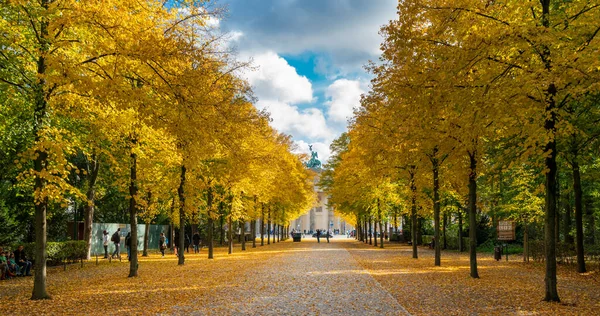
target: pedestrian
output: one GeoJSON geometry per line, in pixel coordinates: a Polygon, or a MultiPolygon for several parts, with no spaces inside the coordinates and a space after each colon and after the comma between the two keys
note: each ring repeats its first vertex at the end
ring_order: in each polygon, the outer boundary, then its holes
{"type": "Polygon", "coordinates": [[[131,261],[131,234],[129,231],[125,239],[125,243],[127,252],[128,261],[131,261]]]}
{"type": "Polygon", "coordinates": [[[318,229],[317,228],[316,235],[318,243],[320,243],[320,241],[321,231],[318,229]]]}
{"type": "Polygon", "coordinates": [[[164,256],[164,254],[166,247],[167,249],[166,238],[163,232],[160,233],[159,242],[159,248],[162,255],[163,258],[164,256]]]}
{"type": "Polygon", "coordinates": [[[120,228],[118,228],[116,232],[112,235],[111,240],[114,244],[115,245],[115,249],[111,257],[114,258],[116,258],[115,257],[120,259],[120,228]]]}
{"type": "Polygon", "coordinates": [[[200,236],[198,232],[197,232],[193,235],[192,239],[194,248],[194,253],[199,253],[200,251],[199,247],[200,245],[200,236]]]}
{"type": "Polygon", "coordinates": [[[189,253],[190,239],[188,235],[187,234],[186,232],[184,239],[185,237],[184,242],[184,247],[186,252],[189,253]]]}
{"type": "Polygon", "coordinates": [[[327,243],[329,243],[330,233],[329,229],[328,231],[327,229],[326,234],[327,243]]]}
{"type": "Polygon", "coordinates": [[[102,236],[104,251],[105,252],[104,259],[108,259],[108,252],[109,238],[108,234],[109,235],[108,231],[104,230],[103,233],[103,238],[102,236]]]}

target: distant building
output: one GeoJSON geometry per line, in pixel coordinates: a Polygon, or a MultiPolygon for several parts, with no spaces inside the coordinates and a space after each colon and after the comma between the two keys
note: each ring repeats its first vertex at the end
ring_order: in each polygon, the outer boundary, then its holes
{"type": "Polygon", "coordinates": [[[311,169],[318,174],[314,180],[314,190],[317,196],[317,201],[316,205],[298,218],[291,221],[290,224],[290,228],[298,230],[302,232],[311,233],[315,232],[317,229],[321,230],[325,230],[329,229],[332,233],[344,234],[348,231],[352,231],[354,227],[346,223],[340,216],[335,216],[334,211],[327,206],[328,197],[317,184],[320,178],[321,168],[321,163],[318,159],[318,154],[312,151],[312,146],[310,146],[311,154],[311,159],[305,163],[306,167],[311,169]]]}

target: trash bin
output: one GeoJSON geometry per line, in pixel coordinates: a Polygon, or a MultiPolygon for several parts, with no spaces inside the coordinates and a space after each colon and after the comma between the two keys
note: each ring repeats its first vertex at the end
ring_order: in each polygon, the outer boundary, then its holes
{"type": "Polygon", "coordinates": [[[293,233],[292,238],[293,236],[293,242],[301,242],[301,240],[302,234],[300,233],[293,233]]]}
{"type": "Polygon", "coordinates": [[[501,260],[502,252],[502,247],[500,246],[495,246],[494,249],[494,259],[498,261],[501,260]]]}

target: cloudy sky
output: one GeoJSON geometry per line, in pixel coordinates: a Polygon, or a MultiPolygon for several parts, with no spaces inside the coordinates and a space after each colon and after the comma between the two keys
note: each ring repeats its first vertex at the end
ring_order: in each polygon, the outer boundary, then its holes
{"type": "Polygon", "coordinates": [[[226,4],[228,11],[227,17],[218,23],[222,31],[228,32],[231,43],[238,51],[239,59],[244,60],[252,59],[257,70],[245,73],[258,99],[256,107],[270,111],[273,120],[272,126],[282,132],[292,135],[300,151],[308,153],[308,145],[312,144],[323,163],[330,156],[329,143],[346,130],[347,119],[352,116],[352,109],[358,106],[361,94],[368,89],[369,76],[362,68],[370,60],[377,60],[381,38],[378,32],[380,27],[395,17],[397,0],[220,0],[218,4],[226,4]]]}

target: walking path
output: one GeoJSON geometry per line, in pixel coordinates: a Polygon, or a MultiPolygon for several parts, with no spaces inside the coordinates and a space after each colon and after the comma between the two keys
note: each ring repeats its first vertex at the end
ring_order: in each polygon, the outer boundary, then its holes
{"type": "Polygon", "coordinates": [[[184,307],[175,307],[173,312],[200,315],[355,315],[409,315],[407,311],[374,279],[361,267],[343,246],[352,240],[335,239],[329,244],[325,242],[318,243],[309,237],[300,243],[287,243],[284,250],[269,259],[258,270],[248,271],[249,276],[244,283],[231,288],[222,288],[215,291],[208,297],[203,297],[206,302],[184,307]],[[230,297],[240,298],[235,300],[230,297]]]}

